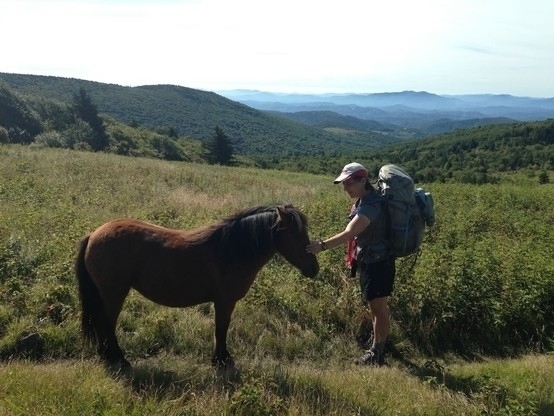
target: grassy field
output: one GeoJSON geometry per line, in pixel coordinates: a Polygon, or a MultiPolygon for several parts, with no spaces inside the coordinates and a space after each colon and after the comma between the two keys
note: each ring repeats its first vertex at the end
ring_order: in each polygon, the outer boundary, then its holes
{"type": "Polygon", "coordinates": [[[435,197],[438,222],[428,235],[416,267],[401,264],[392,305],[393,323],[388,367],[360,368],[351,363],[362,351],[368,319],[359,299],[357,283],[343,266],[341,249],[320,254],[321,272],[316,279],[307,279],[278,256],[261,271],[248,294],[238,305],[231,322],[229,344],[237,369],[219,373],[210,367],[214,314],[210,304],[178,310],[157,306],[132,292],[119,321],[118,337],[134,369],[118,374],[103,367],[91,349],[80,343],[79,310],[72,263],[80,237],[109,219],[126,216],[139,218],[172,228],[188,228],[209,223],[251,205],[291,202],[310,217],[310,233],[314,239],[327,237],[345,227],[349,200],[330,177],[119,157],[111,155],[0,145],[0,381],[0,415],[148,415],[544,415],[554,414],[553,308],[554,300],[554,221],[552,184],[540,186],[522,174],[513,175],[501,185],[473,186],[453,184],[426,184],[435,197]]]}

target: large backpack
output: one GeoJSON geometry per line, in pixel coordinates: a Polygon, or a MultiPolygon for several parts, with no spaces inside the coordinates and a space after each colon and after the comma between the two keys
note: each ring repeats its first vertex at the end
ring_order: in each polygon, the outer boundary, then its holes
{"type": "Polygon", "coordinates": [[[394,257],[404,257],[419,251],[424,235],[425,227],[434,225],[435,219],[434,207],[432,195],[421,188],[414,189],[414,180],[401,168],[393,164],[388,164],[381,167],[378,178],[378,188],[384,197],[387,210],[387,223],[389,246],[391,253],[394,257]]]}

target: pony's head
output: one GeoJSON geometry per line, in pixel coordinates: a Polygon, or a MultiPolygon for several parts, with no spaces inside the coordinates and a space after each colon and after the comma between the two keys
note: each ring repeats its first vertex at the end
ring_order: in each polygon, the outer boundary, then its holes
{"type": "Polygon", "coordinates": [[[284,258],[301,271],[304,276],[313,278],[319,273],[319,265],[316,256],[306,251],[306,246],[310,243],[307,227],[307,217],[302,212],[290,205],[281,205],[276,207],[278,217],[275,226],[277,230],[275,241],[277,250],[284,258]]]}

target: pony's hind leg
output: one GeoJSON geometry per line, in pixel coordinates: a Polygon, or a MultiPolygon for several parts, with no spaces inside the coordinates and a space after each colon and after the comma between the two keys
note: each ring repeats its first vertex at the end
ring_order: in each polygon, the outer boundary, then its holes
{"type": "Polygon", "coordinates": [[[104,362],[110,365],[114,365],[122,367],[130,367],[131,365],[127,360],[123,352],[118,343],[117,337],[115,335],[115,331],[114,327],[107,327],[107,330],[103,337],[99,343],[98,349],[98,353],[104,362]]]}
{"type": "Polygon", "coordinates": [[[111,365],[118,365],[122,367],[130,367],[130,363],[127,361],[123,352],[119,345],[116,334],[116,329],[117,321],[125,299],[129,291],[129,288],[110,288],[110,290],[101,290],[107,318],[103,325],[98,329],[99,354],[101,358],[111,365]]]}

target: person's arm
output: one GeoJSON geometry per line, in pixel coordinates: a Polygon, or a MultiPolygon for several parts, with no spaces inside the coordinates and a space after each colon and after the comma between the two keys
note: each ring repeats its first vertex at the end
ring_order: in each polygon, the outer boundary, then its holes
{"type": "Polygon", "coordinates": [[[359,234],[369,226],[370,222],[369,218],[363,215],[356,215],[346,226],[345,230],[325,240],[315,241],[311,242],[306,248],[307,252],[314,254],[316,254],[324,250],[331,249],[342,245],[359,234]]]}

